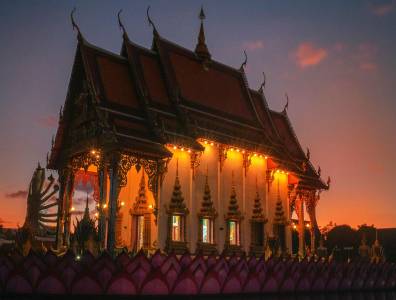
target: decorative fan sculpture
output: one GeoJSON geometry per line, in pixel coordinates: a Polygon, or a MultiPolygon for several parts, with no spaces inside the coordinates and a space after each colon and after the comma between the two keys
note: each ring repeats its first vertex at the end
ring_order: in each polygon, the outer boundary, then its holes
{"type": "Polygon", "coordinates": [[[58,199],[53,196],[59,191],[59,185],[55,183],[55,178],[51,175],[47,178],[49,183],[46,183],[45,170],[39,163],[33,175],[29,186],[29,190],[27,200],[27,212],[23,228],[28,228],[33,238],[40,236],[50,237],[55,236],[56,232],[57,212],[53,213],[48,212],[49,209],[58,206],[58,199]]]}

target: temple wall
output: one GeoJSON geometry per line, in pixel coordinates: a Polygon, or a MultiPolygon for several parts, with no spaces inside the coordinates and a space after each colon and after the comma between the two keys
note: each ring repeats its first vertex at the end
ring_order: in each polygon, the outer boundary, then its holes
{"type": "MultiPolygon", "coordinates": [[[[266,160],[262,157],[252,157],[250,165],[245,174],[242,152],[228,150],[221,173],[220,169],[218,147],[207,144],[200,158],[200,164],[195,170],[194,177],[191,165],[190,154],[186,151],[168,149],[173,152],[173,156],[168,165],[168,170],[159,191],[159,204],[158,227],[152,223],[152,241],[156,241],[155,246],[163,250],[166,244],[168,221],[168,216],[166,212],[166,207],[170,202],[172,195],[175,181],[177,160],[182,194],[189,211],[186,221],[186,233],[188,245],[191,252],[195,252],[198,239],[198,214],[200,210],[203,197],[206,172],[208,172],[209,184],[212,199],[218,215],[215,221],[214,237],[219,253],[224,249],[226,226],[224,218],[228,210],[232,183],[232,172],[234,172],[234,182],[239,207],[244,217],[241,223],[241,245],[248,254],[251,241],[251,235],[250,220],[252,216],[253,206],[256,193],[256,178],[263,211],[269,222],[265,226],[265,232],[267,236],[273,236],[273,222],[278,192],[278,181],[279,183],[279,192],[286,217],[290,220],[287,193],[288,177],[286,173],[274,172],[274,179],[268,192],[266,178],[266,160]]],[[[137,195],[141,172],[137,174],[134,168],[128,174],[128,184],[120,191],[120,201],[124,201],[125,205],[122,209],[124,214],[123,227],[123,238],[129,249],[131,245],[131,218],[129,212],[137,195]]],[[[287,226],[286,233],[287,247],[291,250],[291,227],[287,226]]],[[[149,202],[154,204],[154,200],[151,192],[148,192],[149,202]]]]}
{"type": "Polygon", "coordinates": [[[191,221],[194,223],[196,231],[191,235],[194,239],[192,243],[194,250],[196,247],[196,243],[198,240],[198,229],[199,223],[198,214],[201,208],[202,201],[204,194],[204,189],[206,177],[208,173],[208,182],[211,194],[211,198],[213,202],[218,215],[215,221],[214,232],[214,239],[218,247],[222,246],[221,241],[224,241],[220,232],[220,220],[224,216],[220,213],[221,207],[219,210],[220,202],[218,196],[219,188],[218,183],[219,179],[218,164],[218,150],[216,146],[205,145],[205,150],[200,159],[200,165],[196,168],[194,180],[193,203],[195,214],[191,216],[191,221]]]}
{"type": "Polygon", "coordinates": [[[178,161],[178,171],[182,194],[185,202],[189,210],[189,214],[187,217],[187,237],[188,247],[190,247],[197,242],[196,241],[192,242],[192,232],[198,231],[191,219],[192,214],[196,216],[196,212],[192,204],[192,193],[193,189],[192,174],[190,163],[190,157],[188,152],[177,150],[173,152],[173,156],[171,160],[168,164],[168,170],[163,181],[160,191],[159,218],[159,245],[161,249],[165,248],[167,233],[167,228],[168,216],[166,212],[166,207],[170,202],[172,196],[176,173],[176,166],[178,161]]]}
{"type": "MultiPolygon", "coordinates": [[[[268,218],[266,211],[266,191],[267,187],[266,182],[266,160],[262,157],[251,157],[251,164],[246,173],[245,184],[246,203],[245,218],[244,222],[246,225],[245,236],[246,244],[245,249],[248,253],[251,240],[251,226],[249,220],[251,219],[253,212],[254,200],[256,196],[256,177],[257,179],[257,189],[259,194],[264,215],[268,218]]],[[[267,230],[267,225],[265,225],[265,230],[267,230]]]]}
{"type": "MultiPolygon", "coordinates": [[[[279,194],[282,201],[283,211],[284,209],[286,220],[290,220],[289,206],[288,199],[288,176],[286,173],[276,172],[274,174],[274,179],[271,184],[268,194],[268,208],[269,212],[268,217],[268,224],[267,222],[266,230],[270,236],[274,236],[273,227],[273,223],[275,215],[275,209],[278,196],[278,182],[279,184],[279,194]]],[[[289,250],[291,250],[291,227],[289,224],[286,228],[286,245],[289,250]]]]}

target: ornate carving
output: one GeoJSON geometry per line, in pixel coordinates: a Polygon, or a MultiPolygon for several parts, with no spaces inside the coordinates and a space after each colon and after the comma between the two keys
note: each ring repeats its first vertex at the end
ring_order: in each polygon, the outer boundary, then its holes
{"type": "Polygon", "coordinates": [[[274,173],[272,169],[267,169],[266,172],[266,179],[268,191],[269,193],[271,185],[274,180],[274,173]]]}
{"type": "Polygon", "coordinates": [[[220,144],[218,147],[218,151],[220,167],[220,171],[221,173],[224,165],[224,163],[227,158],[227,148],[223,145],[220,144]]]}
{"type": "Polygon", "coordinates": [[[248,172],[249,167],[251,164],[251,155],[249,153],[245,152],[243,154],[243,165],[245,176],[247,175],[247,170],[248,172]]]}
{"type": "Polygon", "coordinates": [[[203,152],[199,152],[193,151],[190,154],[190,162],[191,168],[193,172],[193,179],[195,179],[195,172],[197,168],[200,164],[200,160],[202,153],[203,152]]]}
{"type": "Polygon", "coordinates": [[[99,150],[93,150],[90,152],[86,152],[79,154],[75,156],[71,159],[70,164],[72,170],[74,174],[79,170],[83,168],[86,172],[91,164],[92,165],[99,167],[101,163],[100,161],[100,157],[101,155],[99,150]]]}

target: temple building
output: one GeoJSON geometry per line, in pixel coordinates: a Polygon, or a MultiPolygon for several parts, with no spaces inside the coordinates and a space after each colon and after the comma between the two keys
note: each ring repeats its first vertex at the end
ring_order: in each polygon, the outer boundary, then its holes
{"type": "MultiPolygon", "coordinates": [[[[148,16],[153,32],[152,47],[148,49],[133,42],[129,37],[119,17],[119,24],[123,34],[120,54],[113,53],[89,43],[73,20],[73,25],[77,32],[77,47],[66,100],[60,115],[59,124],[46,167],[59,173],[59,198],[57,232],[57,247],[70,246],[70,233],[72,221],[73,193],[76,180],[91,180],[94,187],[94,197],[97,202],[97,219],[100,247],[111,252],[124,248],[134,251],[142,249],[149,252],[158,249],[168,252],[217,253],[262,255],[266,250],[270,241],[275,241],[279,253],[290,253],[292,232],[291,215],[296,210],[300,231],[304,231],[304,212],[308,214],[312,231],[311,247],[315,248],[315,231],[317,227],[315,212],[320,192],[329,188],[329,182],[325,183],[310,162],[309,154],[302,150],[287,114],[287,107],[281,112],[272,111],[268,106],[264,91],[264,84],[257,90],[249,87],[245,73],[246,60],[239,69],[214,60],[205,42],[204,13],[201,9],[200,27],[195,50],[189,50],[163,37],[148,16]]],[[[299,238],[299,255],[305,252],[304,233],[299,238]]]]}

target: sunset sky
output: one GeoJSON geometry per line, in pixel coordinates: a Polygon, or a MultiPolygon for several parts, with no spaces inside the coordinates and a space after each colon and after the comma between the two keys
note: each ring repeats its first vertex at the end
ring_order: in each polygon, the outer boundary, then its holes
{"type": "Polygon", "coordinates": [[[331,191],[323,193],[317,210],[319,225],[325,225],[330,221],[354,226],[364,223],[381,227],[396,227],[396,197],[394,180],[396,165],[396,0],[380,1],[331,0],[327,1],[281,1],[277,0],[243,1],[59,1],[16,1],[6,0],[0,2],[0,221],[5,227],[22,226],[25,214],[26,192],[33,171],[39,160],[44,166],[46,153],[50,149],[51,137],[56,131],[59,109],[65,99],[77,42],[69,17],[70,11],[76,6],[76,20],[85,38],[95,45],[119,53],[122,40],[116,16],[119,9],[123,9],[122,18],[131,40],[150,48],[153,33],[146,20],[146,6],[151,3],[151,15],[161,35],[190,49],[194,49],[199,28],[198,12],[202,3],[206,14],[205,27],[208,47],[214,59],[238,68],[243,60],[243,49],[248,53],[247,76],[251,88],[257,89],[262,79],[262,71],[267,74],[266,96],[271,109],[282,110],[287,92],[290,99],[288,114],[303,147],[311,149],[311,159],[315,166],[321,165],[323,178],[332,177],[331,191]]]}

